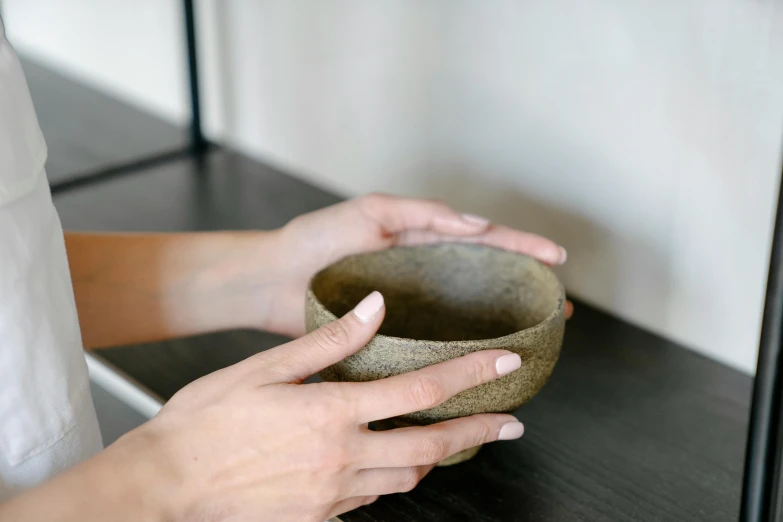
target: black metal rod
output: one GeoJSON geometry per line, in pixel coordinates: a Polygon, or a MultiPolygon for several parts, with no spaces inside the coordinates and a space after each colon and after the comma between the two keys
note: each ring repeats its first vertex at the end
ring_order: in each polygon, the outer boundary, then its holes
{"type": "Polygon", "coordinates": [[[201,152],[206,148],[207,144],[203,134],[201,119],[201,112],[198,69],[196,34],[193,0],[184,0],[184,10],[189,78],[189,83],[191,107],[191,122],[190,131],[191,145],[194,151],[201,152]]]}
{"type": "Polygon", "coordinates": [[[783,207],[783,177],[782,173],[768,277],[762,328],[749,423],[740,514],[740,522],[773,522],[777,519],[781,464],[781,436],[783,432],[781,409],[783,402],[783,384],[781,380],[783,373],[783,360],[781,346],[783,326],[783,207]]]}
{"type": "MultiPolygon", "coordinates": [[[[71,190],[113,178],[140,173],[151,168],[156,167],[178,160],[194,156],[193,150],[189,146],[179,149],[165,152],[151,156],[133,160],[128,162],[103,168],[93,172],[81,173],[59,181],[53,181],[50,185],[50,191],[54,196],[71,190]]],[[[202,157],[198,153],[196,157],[202,157]]]]}

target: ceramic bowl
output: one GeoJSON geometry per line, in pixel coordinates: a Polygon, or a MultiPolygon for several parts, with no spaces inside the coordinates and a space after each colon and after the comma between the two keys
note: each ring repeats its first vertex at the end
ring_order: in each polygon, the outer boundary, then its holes
{"type": "MultiPolygon", "coordinates": [[[[458,394],[434,408],[375,423],[376,429],[429,424],[478,413],[512,412],[531,399],[547,381],[558,359],[565,328],[565,294],[562,284],[548,267],[529,257],[493,248],[466,244],[449,243],[430,246],[399,247],[345,258],[321,271],[312,279],[306,298],[306,321],[309,332],[351,311],[360,300],[376,289],[385,297],[386,315],[378,334],[360,351],[320,373],[325,381],[370,381],[408,372],[480,350],[503,349],[518,353],[522,359],[522,367],[513,373],[458,394]]],[[[472,448],[440,462],[445,465],[467,460],[477,453],[479,448],[472,448]]]]}

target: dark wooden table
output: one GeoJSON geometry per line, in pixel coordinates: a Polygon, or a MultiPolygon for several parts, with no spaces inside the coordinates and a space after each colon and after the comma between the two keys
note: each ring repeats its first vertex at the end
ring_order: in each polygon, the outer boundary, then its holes
{"type": "MultiPolygon", "coordinates": [[[[342,516],[346,522],[421,521],[694,521],[716,522],[737,520],[751,378],[578,302],[576,314],[568,326],[561,360],[546,388],[517,414],[528,430],[521,440],[488,445],[469,463],[435,471],[410,494],[385,497],[373,505],[342,516]]],[[[199,230],[278,227],[297,215],[338,201],[338,197],[237,154],[217,148],[201,162],[186,158],[156,168],[58,193],[54,197],[65,227],[101,230],[199,230]]],[[[257,331],[225,332],[155,344],[108,349],[101,355],[164,398],[194,379],[286,340],[257,331]]],[[[51,165],[76,165],[90,158],[81,158],[70,134],[60,134],[50,124],[47,135],[53,155],[51,165]]],[[[109,147],[119,156],[126,155],[119,136],[109,147]]],[[[116,118],[133,109],[114,107],[116,118]]],[[[89,103],[77,108],[88,113],[96,108],[89,103]]],[[[137,148],[144,141],[123,140],[137,148]]],[[[105,122],[80,126],[101,128],[105,122]]],[[[175,137],[176,128],[162,134],[175,137]]],[[[82,140],[89,140],[90,132],[84,130],[82,140]]],[[[126,117],[145,119],[138,112],[126,117]]],[[[46,87],[37,84],[34,93],[46,87]]]]}
{"type": "MultiPolygon", "coordinates": [[[[374,505],[342,517],[347,521],[449,521],[453,520],[550,521],[602,520],[733,521],[737,515],[751,378],[612,317],[582,303],[577,303],[577,313],[569,324],[560,363],[546,388],[517,414],[528,430],[521,440],[487,446],[471,463],[435,471],[412,493],[384,498],[374,505]]],[[[151,170],[59,194],[55,201],[65,227],[111,230],[206,230],[232,228],[278,227],[296,215],[338,201],[337,197],[230,151],[218,149],[209,153],[203,164],[188,158],[151,170]]],[[[262,332],[223,332],[189,339],[101,351],[103,356],[161,396],[168,397],[192,380],[285,340],[262,332]]]]}
{"type": "Polygon", "coordinates": [[[27,79],[49,150],[47,169],[50,183],[57,183],[110,167],[180,148],[187,144],[187,132],[90,87],[75,82],[49,69],[29,60],[23,60],[22,64],[27,79]]]}

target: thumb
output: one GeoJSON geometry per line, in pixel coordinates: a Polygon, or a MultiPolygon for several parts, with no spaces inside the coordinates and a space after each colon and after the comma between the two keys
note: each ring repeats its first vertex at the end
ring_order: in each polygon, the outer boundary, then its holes
{"type": "Polygon", "coordinates": [[[359,208],[376,223],[389,233],[396,234],[412,231],[428,231],[451,236],[474,236],[487,231],[490,227],[490,223],[487,219],[468,214],[460,214],[445,203],[438,201],[404,198],[396,196],[380,194],[375,194],[358,199],[359,208]]]}
{"type": "Polygon", "coordinates": [[[353,310],[338,320],[329,323],[299,339],[265,352],[265,364],[271,366],[275,382],[300,382],[323,369],[342,360],[363,348],[373,337],[382,323],[385,312],[384,299],[380,292],[374,291],[363,299],[353,310]]]}

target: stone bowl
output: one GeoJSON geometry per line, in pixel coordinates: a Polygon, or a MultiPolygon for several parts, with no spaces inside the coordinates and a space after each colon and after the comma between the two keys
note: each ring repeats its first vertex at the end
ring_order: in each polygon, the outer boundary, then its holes
{"type": "MultiPolygon", "coordinates": [[[[358,302],[375,289],[385,297],[386,315],[378,334],[359,352],[320,372],[324,381],[351,382],[376,380],[412,371],[479,350],[503,349],[518,353],[523,361],[520,369],[496,380],[462,392],[433,408],[373,423],[373,429],[386,429],[414,425],[425,425],[473,414],[493,412],[512,412],[531,399],[546,383],[558,359],[565,328],[565,293],[562,285],[550,269],[533,258],[493,248],[467,244],[448,243],[429,246],[400,247],[345,258],[319,272],[311,280],[306,299],[306,330],[312,331],[351,311],[358,302]]],[[[442,461],[439,465],[449,465],[469,459],[479,451],[477,446],[442,461]]]]}

